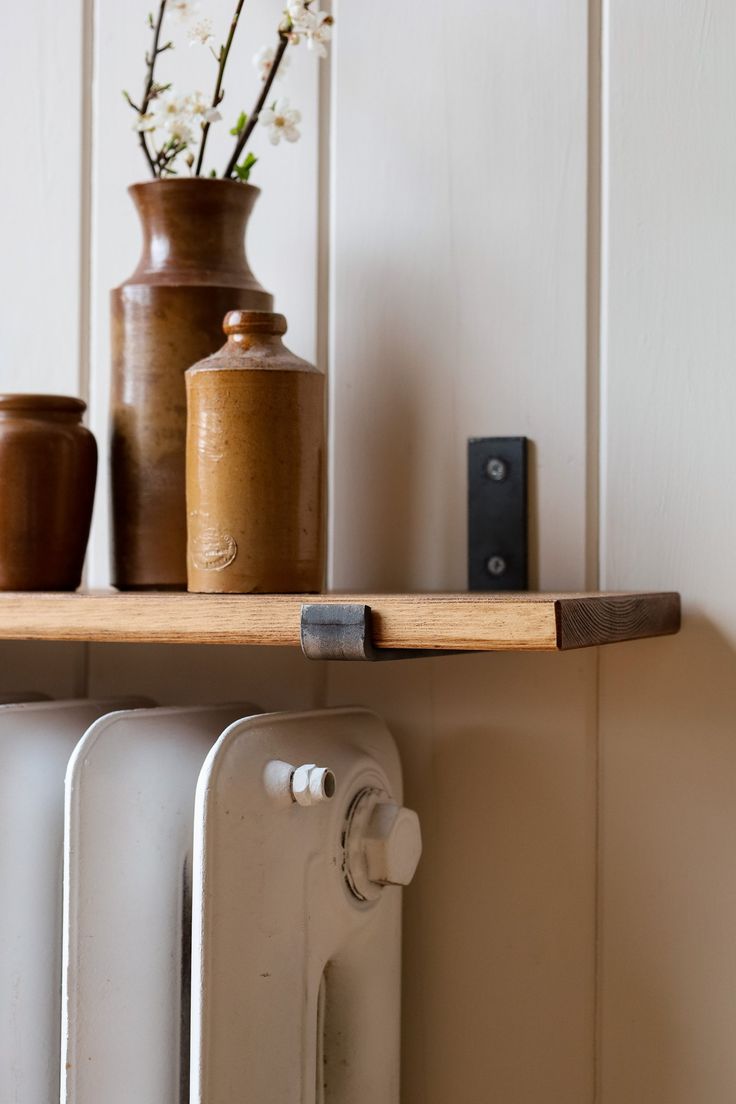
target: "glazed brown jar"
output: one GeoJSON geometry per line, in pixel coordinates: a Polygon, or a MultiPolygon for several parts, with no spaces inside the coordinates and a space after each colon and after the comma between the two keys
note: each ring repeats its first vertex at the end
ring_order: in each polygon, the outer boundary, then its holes
{"type": "Polygon", "coordinates": [[[80,423],[87,404],[76,398],[44,395],[0,394],[0,590],[75,590],[80,584],[91,519],[97,466],[97,451],[94,436],[80,423]]]}
{"type": "Polygon", "coordinates": [[[241,182],[197,177],[151,181],[129,187],[143,228],[143,248],[137,270],[111,295],[112,393],[112,431],[111,454],[113,537],[113,584],[120,589],[186,589],[186,556],[185,458],[186,406],[184,374],[189,366],[219,348],[223,314],[234,307],[270,311],[273,297],[260,286],[249,267],[245,251],[246,225],[260,189],[241,182]]]}
{"type": "Polygon", "coordinates": [[[231,311],[222,326],[229,339],[220,351],[190,368],[186,374],[188,412],[187,449],[188,579],[189,591],[233,593],[286,593],[317,592],[322,588],[324,568],[323,472],[324,446],[324,374],[289,351],[281,341],[287,327],[284,315],[257,311],[231,311]]]}

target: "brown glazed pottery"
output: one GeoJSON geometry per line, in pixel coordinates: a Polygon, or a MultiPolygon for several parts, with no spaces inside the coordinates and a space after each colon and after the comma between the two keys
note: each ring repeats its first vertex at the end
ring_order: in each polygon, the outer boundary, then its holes
{"type": "Polygon", "coordinates": [[[324,437],[324,375],[314,367],[291,353],[281,342],[287,327],[284,316],[267,312],[233,311],[226,316],[223,328],[229,340],[217,353],[189,369],[186,375],[188,411],[187,452],[188,569],[189,591],[233,593],[296,593],[321,591],[324,570],[323,479],[324,437]]]}
{"type": "Polygon", "coordinates": [[[141,259],[133,277],[112,292],[112,428],[113,584],[122,589],[185,589],[186,583],[185,441],[186,425],[185,369],[220,346],[222,316],[233,307],[271,310],[273,297],[257,283],[247,263],[244,244],[246,224],[260,190],[236,181],[195,178],[157,181],[134,185],[129,190],[140,216],[144,239],[141,259]]]}
{"type": "Polygon", "coordinates": [[[44,395],[0,394],[0,590],[75,590],[80,583],[92,512],[97,466],[97,450],[94,436],[80,423],[86,404],[78,398],[44,395]]]}

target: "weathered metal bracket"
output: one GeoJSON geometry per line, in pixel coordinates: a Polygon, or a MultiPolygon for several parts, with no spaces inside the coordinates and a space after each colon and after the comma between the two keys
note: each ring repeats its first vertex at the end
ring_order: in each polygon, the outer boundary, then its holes
{"type": "Polygon", "coordinates": [[[373,643],[370,606],[360,603],[315,603],[301,605],[301,645],[303,653],[308,659],[321,660],[380,661],[443,656],[460,653],[448,650],[376,648],[373,643]]]}

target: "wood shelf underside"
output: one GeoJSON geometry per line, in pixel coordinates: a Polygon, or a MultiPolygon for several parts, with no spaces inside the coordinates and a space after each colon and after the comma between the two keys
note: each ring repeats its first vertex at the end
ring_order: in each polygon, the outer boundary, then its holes
{"type": "Polygon", "coordinates": [[[353,602],[371,606],[374,641],[376,647],[476,651],[558,651],[677,633],[680,622],[680,601],[677,593],[505,594],[466,593],[279,595],[203,595],[199,594],[90,592],[86,593],[0,593],[0,640],[237,644],[299,647],[302,603],[353,602]]]}

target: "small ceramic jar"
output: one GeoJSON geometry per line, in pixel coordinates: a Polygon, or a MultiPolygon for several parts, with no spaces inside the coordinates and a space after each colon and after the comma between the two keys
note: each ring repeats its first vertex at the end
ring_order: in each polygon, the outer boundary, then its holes
{"type": "Polygon", "coordinates": [[[97,451],[94,436],[80,423],[87,404],[77,398],[42,395],[0,394],[0,590],[75,590],[80,584],[91,519],[97,466],[97,451]]]}
{"type": "Polygon", "coordinates": [[[316,368],[291,353],[281,342],[287,326],[283,315],[257,311],[230,311],[223,326],[229,340],[218,352],[190,368],[186,374],[188,413],[187,442],[188,590],[199,592],[244,593],[288,593],[317,592],[322,589],[324,566],[323,471],[324,443],[324,376],[316,368]]]}

